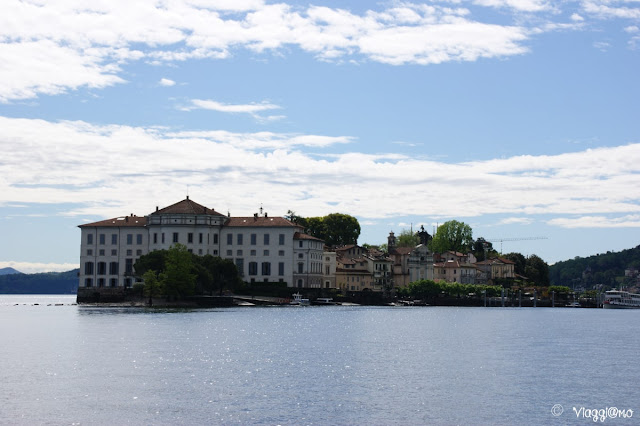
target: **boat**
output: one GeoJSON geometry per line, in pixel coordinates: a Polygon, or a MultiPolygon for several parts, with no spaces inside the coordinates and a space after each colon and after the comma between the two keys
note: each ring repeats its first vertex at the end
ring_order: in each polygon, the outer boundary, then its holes
{"type": "Polygon", "coordinates": [[[632,293],[625,291],[615,290],[611,290],[606,292],[605,291],[605,295],[603,304],[603,308],[608,309],[636,309],[640,308],[640,294],[636,293],[632,293]]]}
{"type": "Polygon", "coordinates": [[[293,300],[291,300],[289,304],[291,305],[300,306],[306,306],[310,305],[310,302],[308,298],[302,298],[302,296],[299,292],[292,295],[293,296],[293,300]]]}
{"type": "Polygon", "coordinates": [[[576,308],[580,308],[581,306],[579,302],[574,302],[576,301],[569,303],[569,304],[565,306],[567,307],[576,308]]]}

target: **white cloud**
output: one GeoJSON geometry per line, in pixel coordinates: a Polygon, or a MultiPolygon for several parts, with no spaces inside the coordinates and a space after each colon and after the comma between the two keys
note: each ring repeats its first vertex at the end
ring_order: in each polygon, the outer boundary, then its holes
{"type": "Polygon", "coordinates": [[[20,272],[28,274],[46,272],[66,272],[80,267],[77,263],[45,263],[29,262],[7,261],[0,261],[0,269],[9,267],[17,270],[20,272]]]}
{"type": "MultiPolygon", "coordinates": [[[[528,30],[522,27],[488,23],[473,20],[468,9],[406,3],[380,11],[369,10],[361,14],[327,7],[311,6],[305,9],[281,3],[273,4],[249,0],[236,3],[230,0],[210,2],[190,0],[158,3],[152,0],[95,2],[68,0],[64,2],[38,2],[4,0],[0,22],[0,101],[34,98],[40,94],[57,94],[82,87],[100,88],[125,82],[120,74],[124,65],[132,61],[145,60],[153,64],[194,59],[229,57],[235,49],[247,49],[260,54],[266,51],[281,51],[292,45],[314,55],[321,60],[371,60],[391,64],[435,64],[450,61],[474,61],[480,58],[498,58],[525,53],[527,49],[523,44],[528,38],[528,30]]],[[[536,0],[499,2],[517,9],[542,9],[546,3],[536,0]]]]}
{"type": "Polygon", "coordinates": [[[159,85],[166,87],[170,87],[175,85],[176,84],[173,80],[165,78],[163,78],[159,81],[159,85]]]}
{"type": "MultiPolygon", "coordinates": [[[[267,102],[246,104],[226,104],[212,100],[192,99],[190,105],[180,108],[181,110],[188,111],[195,109],[203,109],[227,113],[244,113],[249,114],[257,118],[268,121],[270,117],[262,117],[257,113],[281,108],[282,107],[267,102]]],[[[271,120],[283,118],[281,116],[272,116],[271,120]]]]}
{"type": "Polygon", "coordinates": [[[507,218],[500,220],[499,224],[502,225],[518,224],[523,225],[527,225],[533,223],[533,219],[529,217],[509,217],[511,218],[507,218]]]}
{"type": "Polygon", "coordinates": [[[640,228],[640,214],[635,214],[618,217],[598,216],[586,216],[566,218],[557,218],[549,220],[548,223],[551,225],[567,228],[640,228]]]}
{"type": "Polygon", "coordinates": [[[492,7],[505,8],[510,8],[518,11],[527,12],[538,12],[552,9],[547,1],[541,0],[474,0],[474,3],[479,5],[492,7]]]}
{"type": "Polygon", "coordinates": [[[585,12],[601,18],[605,18],[640,19],[640,8],[636,7],[627,7],[630,6],[637,6],[638,2],[631,0],[632,1],[618,0],[587,0],[582,2],[582,6],[585,12]]]}
{"type": "Polygon", "coordinates": [[[75,203],[80,206],[64,213],[79,216],[113,217],[128,213],[147,214],[157,205],[167,205],[183,198],[188,187],[193,199],[212,208],[233,209],[234,215],[251,214],[262,201],[273,215],[284,215],[289,208],[304,216],[343,211],[370,221],[397,216],[419,215],[433,218],[472,217],[487,214],[505,214],[524,219],[539,214],[619,217],[639,214],[640,208],[636,188],[640,188],[640,143],[551,156],[523,156],[468,163],[444,163],[410,158],[399,154],[367,154],[356,152],[327,156],[309,155],[296,149],[304,146],[319,149],[332,144],[353,142],[348,136],[294,135],[272,133],[194,132],[176,132],[165,129],[122,126],[97,126],[84,122],[54,122],[0,117],[0,142],[5,150],[0,166],[0,205],[33,204],[35,199],[41,204],[75,203]]]}

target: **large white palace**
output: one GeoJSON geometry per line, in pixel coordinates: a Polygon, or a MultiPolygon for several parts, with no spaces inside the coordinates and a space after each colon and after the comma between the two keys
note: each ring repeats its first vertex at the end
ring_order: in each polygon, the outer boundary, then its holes
{"type": "Polygon", "coordinates": [[[129,215],[81,225],[81,246],[79,284],[80,289],[99,288],[121,289],[131,287],[136,280],[133,266],[139,257],[155,250],[168,249],[175,243],[183,244],[190,252],[200,255],[208,254],[232,260],[245,282],[285,282],[289,287],[310,288],[320,288],[323,284],[323,241],[304,233],[301,227],[281,217],[270,217],[266,214],[256,214],[251,217],[230,217],[192,201],[188,196],[184,200],[144,216],[129,215]]]}

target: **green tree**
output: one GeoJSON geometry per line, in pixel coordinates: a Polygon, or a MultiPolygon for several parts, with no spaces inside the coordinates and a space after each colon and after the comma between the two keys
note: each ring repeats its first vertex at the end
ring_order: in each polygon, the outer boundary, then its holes
{"type": "Polygon", "coordinates": [[[152,307],[152,298],[159,295],[163,294],[164,290],[164,282],[165,278],[166,278],[164,274],[158,274],[153,270],[147,270],[143,275],[144,286],[143,291],[145,296],[149,298],[148,304],[152,307]]]}
{"type": "Polygon", "coordinates": [[[434,236],[430,244],[431,251],[438,253],[443,253],[450,250],[466,253],[471,249],[473,243],[472,232],[472,228],[463,222],[452,220],[444,223],[438,227],[434,236]]]}
{"type": "Polygon", "coordinates": [[[336,246],[351,244],[356,244],[361,231],[358,220],[354,217],[346,214],[338,213],[333,213],[323,217],[316,217],[304,218],[296,216],[294,212],[290,211],[289,217],[295,218],[297,224],[304,227],[306,233],[310,235],[323,240],[327,245],[336,246]]]}
{"type": "Polygon", "coordinates": [[[167,250],[156,250],[139,257],[134,264],[134,268],[136,276],[141,277],[148,271],[151,270],[156,271],[157,273],[165,271],[165,266],[167,255],[167,250]]]}
{"type": "Polygon", "coordinates": [[[350,244],[357,244],[357,240],[360,234],[361,230],[358,220],[354,217],[346,214],[338,213],[333,213],[324,217],[323,221],[326,229],[325,243],[332,246],[336,246],[350,244]]]}
{"type": "Polygon", "coordinates": [[[489,258],[497,256],[498,252],[494,249],[492,243],[488,241],[481,237],[474,241],[472,247],[472,251],[474,255],[478,261],[483,261],[489,258]]]}
{"type": "Polygon", "coordinates": [[[168,251],[165,266],[165,289],[167,296],[177,299],[182,299],[195,294],[196,284],[196,274],[192,273],[193,267],[193,255],[187,250],[186,246],[179,244],[174,244],[168,251]]]}
{"type": "Polygon", "coordinates": [[[534,254],[528,257],[526,263],[525,270],[525,274],[527,278],[537,285],[542,286],[548,286],[550,281],[549,280],[549,267],[547,263],[543,261],[540,257],[534,254]]]}
{"type": "Polygon", "coordinates": [[[420,244],[419,236],[415,233],[413,233],[409,230],[403,229],[400,234],[396,237],[396,241],[397,247],[415,247],[420,244]]]}

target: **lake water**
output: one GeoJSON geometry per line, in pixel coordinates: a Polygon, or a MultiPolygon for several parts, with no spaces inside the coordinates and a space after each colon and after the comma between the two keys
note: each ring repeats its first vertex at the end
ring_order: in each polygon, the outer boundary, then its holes
{"type": "Polygon", "coordinates": [[[73,306],[74,296],[0,296],[0,423],[15,425],[65,425],[284,424],[357,425],[430,424],[591,424],[593,418],[577,417],[573,408],[634,410],[633,418],[606,418],[608,424],[640,424],[640,406],[640,336],[640,310],[521,308],[388,307],[264,307],[179,311],[73,306]],[[560,403],[565,411],[558,416],[552,415],[552,407],[560,403]]]}

